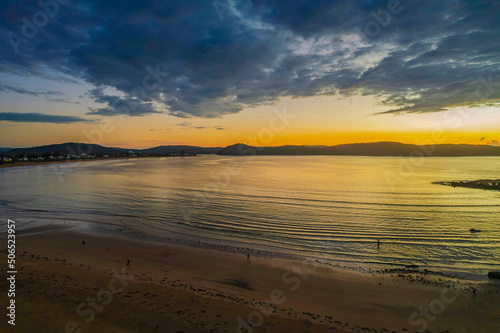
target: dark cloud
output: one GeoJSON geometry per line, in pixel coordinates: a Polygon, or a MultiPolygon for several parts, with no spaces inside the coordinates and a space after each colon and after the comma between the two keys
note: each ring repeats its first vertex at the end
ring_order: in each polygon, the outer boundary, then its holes
{"type": "Polygon", "coordinates": [[[142,116],[155,113],[162,113],[155,109],[152,102],[146,102],[136,98],[131,98],[130,96],[120,97],[105,94],[99,87],[89,92],[87,95],[95,99],[96,102],[106,104],[106,107],[100,108],[90,108],[91,111],[86,114],[92,115],[115,116],[125,115],[128,116],[142,116]]]}
{"type": "Polygon", "coordinates": [[[54,115],[50,115],[38,113],[22,113],[4,112],[0,112],[0,121],[18,122],[41,123],[47,123],[66,124],[80,122],[92,122],[89,120],[78,117],[70,116],[54,115]]]}
{"type": "Polygon", "coordinates": [[[47,75],[49,68],[53,78],[89,82],[98,88],[92,96],[102,107],[92,108],[88,114],[108,116],[117,115],[141,116],[154,113],[166,113],[185,118],[193,116],[211,118],[238,112],[244,108],[271,103],[284,96],[298,97],[339,94],[348,95],[359,94],[376,96],[390,113],[421,112],[436,112],[459,106],[497,105],[500,100],[500,6],[498,1],[468,1],[448,0],[432,2],[401,0],[401,10],[378,23],[373,13],[388,13],[388,1],[371,0],[349,1],[320,0],[316,1],[234,0],[226,5],[223,1],[112,1],[108,0],[86,1],[76,0],[60,7],[57,14],[33,36],[17,46],[19,52],[15,53],[8,36],[12,33],[22,36],[22,17],[30,18],[41,8],[33,1],[3,2],[0,6],[0,51],[0,72],[27,75],[47,75]],[[373,36],[365,34],[367,24],[379,24],[379,32],[373,36]],[[113,88],[116,93],[103,93],[106,87],[113,88]]]}

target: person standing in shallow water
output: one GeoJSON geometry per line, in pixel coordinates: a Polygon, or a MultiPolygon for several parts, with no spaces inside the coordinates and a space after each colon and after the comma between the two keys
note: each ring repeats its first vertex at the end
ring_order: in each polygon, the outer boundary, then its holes
{"type": "Polygon", "coordinates": [[[129,266],[130,262],[130,259],[127,259],[127,264],[125,265],[129,266]]]}
{"type": "Polygon", "coordinates": [[[82,241],[82,246],[86,245],[85,244],[85,241],[83,239],[82,241]]]}

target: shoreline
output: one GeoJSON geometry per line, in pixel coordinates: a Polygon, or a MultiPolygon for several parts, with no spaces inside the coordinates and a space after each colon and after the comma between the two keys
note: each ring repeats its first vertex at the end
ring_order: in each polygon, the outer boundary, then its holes
{"type": "MultiPolygon", "coordinates": [[[[166,155],[164,156],[126,156],[120,157],[98,158],[79,159],[71,160],[60,160],[38,161],[40,162],[35,161],[13,162],[15,163],[9,162],[0,164],[0,169],[5,168],[23,167],[30,166],[39,166],[57,164],[62,164],[80,162],[104,161],[115,160],[141,159],[146,158],[152,158],[175,157],[182,157],[180,156],[172,156],[166,155]]],[[[200,155],[186,155],[185,157],[196,157],[200,155]]]]}
{"type": "MultiPolygon", "coordinates": [[[[415,274],[425,276],[437,276],[479,282],[490,281],[486,273],[482,274],[465,271],[461,271],[424,266],[391,263],[393,264],[362,262],[348,260],[316,258],[289,253],[275,249],[267,250],[247,247],[232,241],[231,245],[223,244],[219,241],[199,241],[180,237],[176,233],[156,235],[122,224],[121,220],[109,217],[103,222],[90,222],[89,220],[96,216],[89,216],[86,220],[53,218],[43,219],[41,225],[38,221],[35,226],[18,231],[23,234],[39,234],[55,232],[59,229],[66,229],[72,232],[84,232],[93,235],[103,235],[107,237],[117,237],[126,240],[135,240],[149,242],[153,244],[171,246],[183,246],[203,250],[214,250],[223,253],[236,254],[249,253],[253,256],[257,256],[265,258],[300,261],[313,260],[321,265],[345,271],[352,271],[364,274],[415,274]]],[[[31,218],[15,219],[21,222],[25,220],[32,222],[41,219],[31,218]]]]}
{"type": "Polygon", "coordinates": [[[410,316],[421,306],[441,297],[442,290],[453,290],[459,295],[434,322],[428,322],[430,331],[459,331],[465,327],[472,331],[491,331],[497,324],[494,314],[498,315],[500,308],[497,301],[500,294],[500,284],[413,273],[403,274],[396,272],[381,274],[350,271],[309,262],[309,266],[298,260],[252,255],[247,260],[246,253],[234,253],[179,244],[158,243],[116,235],[100,234],[87,228],[53,228],[49,231],[42,227],[28,232],[18,231],[19,296],[18,301],[19,325],[27,332],[47,330],[63,331],[65,321],[75,321],[82,330],[105,331],[155,332],[155,328],[175,327],[181,332],[234,332],[253,313],[264,313],[262,325],[254,327],[256,332],[266,329],[281,327],[277,332],[361,332],[365,331],[384,332],[404,329],[415,331],[417,327],[409,321],[410,316]],[[128,286],[88,324],[74,309],[105,286],[114,271],[121,272],[125,268],[128,286]],[[51,308],[45,315],[51,317],[51,323],[45,323],[33,330],[28,319],[41,314],[39,309],[32,314],[29,309],[51,308]],[[275,290],[283,292],[283,302],[269,302],[275,290]],[[477,290],[477,300],[473,298],[472,290],[477,290]],[[125,313],[127,317],[126,324],[121,316],[125,313]],[[267,316],[264,309],[270,309],[271,314],[267,316]]]}
{"type": "MultiPolygon", "coordinates": [[[[155,235],[132,226],[123,224],[122,220],[108,217],[102,222],[90,222],[96,216],[90,215],[85,219],[63,218],[55,217],[40,219],[33,217],[14,219],[20,224],[27,223],[31,224],[26,228],[18,230],[19,234],[28,235],[50,233],[60,230],[67,230],[71,232],[80,232],[109,237],[115,237],[127,240],[135,240],[149,242],[153,244],[171,246],[183,246],[203,250],[214,250],[223,253],[235,254],[248,253],[265,258],[269,258],[299,261],[312,260],[321,265],[347,271],[352,271],[364,274],[417,274],[461,279],[471,281],[489,281],[487,273],[478,273],[448,269],[439,269],[439,267],[398,264],[394,263],[390,264],[354,261],[350,260],[318,258],[304,255],[289,253],[275,249],[265,249],[248,247],[232,240],[229,245],[217,240],[209,240],[201,241],[183,237],[174,232],[155,235]]],[[[4,215],[9,215],[6,211],[4,215]]]]}
{"type": "MultiPolygon", "coordinates": [[[[82,162],[115,160],[126,159],[156,158],[169,157],[180,157],[182,156],[174,155],[165,155],[163,156],[126,156],[120,157],[98,158],[87,159],[65,160],[34,161],[13,162],[8,162],[0,164],[0,169],[5,168],[31,166],[46,165],[66,163],[82,162]]],[[[295,156],[307,157],[312,156],[331,156],[336,157],[340,156],[345,157],[371,157],[375,158],[384,157],[399,157],[395,155],[383,155],[379,156],[365,155],[256,155],[259,156],[282,156],[286,157],[295,156]]],[[[500,156],[479,155],[477,156],[428,156],[425,158],[452,158],[459,157],[457,158],[480,157],[500,157],[500,156]]],[[[227,157],[246,157],[242,155],[206,154],[198,154],[196,155],[186,155],[182,157],[196,157],[202,155],[213,155],[227,157]]],[[[444,185],[440,183],[447,183],[445,182],[436,182],[436,184],[444,185]]]]}
{"type": "Polygon", "coordinates": [[[500,191],[500,179],[482,179],[480,180],[456,181],[442,181],[434,182],[434,184],[447,186],[455,188],[457,187],[474,189],[478,189],[494,191],[500,191]]]}

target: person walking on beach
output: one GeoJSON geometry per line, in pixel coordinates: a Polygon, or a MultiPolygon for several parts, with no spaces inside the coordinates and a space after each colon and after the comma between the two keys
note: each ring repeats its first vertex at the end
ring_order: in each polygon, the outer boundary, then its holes
{"type": "Polygon", "coordinates": [[[86,245],[85,244],[85,240],[82,240],[82,246],[86,245]]]}
{"type": "Polygon", "coordinates": [[[247,253],[247,261],[251,260],[250,259],[250,255],[251,254],[247,253]]]}
{"type": "Polygon", "coordinates": [[[127,259],[127,263],[126,266],[129,266],[130,263],[130,259],[127,259]]]}

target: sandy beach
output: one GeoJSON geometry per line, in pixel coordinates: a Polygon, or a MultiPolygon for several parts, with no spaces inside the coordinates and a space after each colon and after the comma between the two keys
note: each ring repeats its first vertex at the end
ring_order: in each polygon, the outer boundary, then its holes
{"type": "MultiPolygon", "coordinates": [[[[17,234],[17,253],[16,332],[407,332],[421,331],[440,332],[497,332],[500,325],[500,285],[490,281],[474,281],[421,273],[376,273],[348,271],[313,263],[260,256],[209,249],[143,241],[119,236],[101,236],[92,232],[65,228],[52,228],[52,230],[36,230],[36,234],[17,234]]],[[[2,331],[13,328],[3,320],[2,331]]],[[[2,251],[1,260],[6,263],[6,251],[2,251]]]]}

